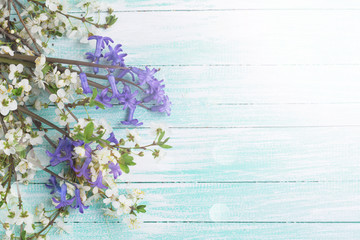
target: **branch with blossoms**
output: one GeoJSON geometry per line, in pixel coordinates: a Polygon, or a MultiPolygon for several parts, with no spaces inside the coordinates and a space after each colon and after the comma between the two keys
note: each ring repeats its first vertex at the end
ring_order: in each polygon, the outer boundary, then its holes
{"type": "Polygon", "coordinates": [[[120,122],[124,126],[136,127],[144,124],[135,115],[139,107],[151,112],[170,115],[171,103],[165,92],[164,81],[156,79],[155,74],[160,70],[146,67],[143,69],[126,65],[125,60],[126,55],[119,44],[115,44],[112,38],[94,34],[98,28],[107,28],[114,24],[117,18],[109,8],[105,19],[94,20],[101,10],[99,5],[94,1],[82,1],[76,6],[85,13],[79,16],[68,13],[65,4],[60,4],[54,0],[28,0],[24,5],[16,0],[8,0],[0,9],[0,101],[0,222],[5,232],[4,239],[48,239],[49,234],[55,227],[59,231],[67,231],[66,218],[69,214],[84,213],[95,202],[102,201],[104,215],[123,218],[133,229],[139,226],[138,215],[146,212],[146,205],[142,203],[145,194],[140,190],[126,191],[117,184],[123,174],[129,174],[130,168],[136,164],[135,158],[144,157],[148,152],[154,159],[162,157],[164,149],[172,148],[168,144],[169,138],[165,127],[155,127],[153,141],[144,145],[140,143],[136,130],[128,130],[124,136],[116,136],[112,128],[105,119],[91,116],[89,109],[96,111],[114,111],[112,106],[120,106],[127,116],[120,122]],[[83,60],[62,59],[45,56],[53,50],[48,47],[53,37],[79,38],[81,42],[95,41],[95,49],[86,53],[83,60]],[[49,190],[48,205],[40,204],[33,212],[24,202],[21,191],[33,180],[37,171],[42,171],[50,175],[44,188],[49,190]],[[40,116],[42,108],[54,109],[54,120],[40,116]],[[41,145],[47,143],[48,149],[44,152],[49,158],[48,162],[37,153],[41,145]],[[87,114],[86,118],[78,115],[78,108],[84,109],[87,114]],[[18,20],[10,19],[10,10],[14,10],[18,20]],[[54,137],[55,130],[60,137],[54,137]]]}

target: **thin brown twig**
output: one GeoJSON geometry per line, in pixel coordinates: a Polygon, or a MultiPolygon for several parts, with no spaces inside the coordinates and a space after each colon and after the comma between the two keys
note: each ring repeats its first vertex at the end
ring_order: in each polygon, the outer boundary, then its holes
{"type": "Polygon", "coordinates": [[[35,40],[31,34],[21,16],[21,15],[18,10],[15,4],[12,0],[9,1],[12,3],[12,4],[19,18],[19,19],[24,27],[29,36],[33,42],[36,49],[37,49],[38,53],[41,53],[40,49],[39,49],[35,40]]]}
{"type": "Polygon", "coordinates": [[[35,119],[55,129],[64,135],[70,138],[71,138],[66,131],[60,128],[54,124],[43,118],[36,114],[32,112],[26,108],[22,106],[18,106],[18,110],[28,115],[34,119],[35,119]]]}
{"type": "Polygon", "coordinates": [[[32,51],[35,55],[39,55],[33,48],[32,46],[27,43],[28,42],[16,34],[12,34],[8,32],[0,26],[0,30],[1,34],[5,35],[5,37],[6,37],[12,41],[17,41],[15,40],[20,39],[20,41],[32,51]]]}

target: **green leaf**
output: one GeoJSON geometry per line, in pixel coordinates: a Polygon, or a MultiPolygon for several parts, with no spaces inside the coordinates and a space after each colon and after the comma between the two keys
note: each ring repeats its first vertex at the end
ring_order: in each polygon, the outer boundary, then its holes
{"type": "Polygon", "coordinates": [[[105,109],[104,103],[103,105],[102,103],[97,101],[93,101],[95,105],[102,109],[105,109]]]}
{"type": "Polygon", "coordinates": [[[120,166],[121,170],[127,174],[129,173],[129,167],[126,165],[122,164],[118,165],[120,166]]]}
{"type": "Polygon", "coordinates": [[[160,148],[168,149],[172,148],[172,146],[164,144],[158,146],[162,147],[160,148]]]}
{"type": "Polygon", "coordinates": [[[146,213],[146,209],[145,211],[146,205],[138,205],[136,210],[137,212],[146,213]]]}
{"type": "Polygon", "coordinates": [[[26,240],[26,231],[23,230],[21,233],[21,240],[26,240]]]}
{"type": "Polygon", "coordinates": [[[24,87],[19,87],[21,88],[13,89],[12,90],[12,94],[16,96],[20,96],[22,92],[23,88],[24,87]]]}
{"type": "Polygon", "coordinates": [[[94,100],[96,98],[98,91],[97,93],[97,88],[95,88],[93,89],[93,93],[91,99],[92,100],[94,100]]]}
{"type": "Polygon", "coordinates": [[[165,135],[165,131],[162,131],[159,137],[158,142],[160,142],[164,136],[165,135]]]}
{"type": "Polygon", "coordinates": [[[44,76],[48,73],[51,68],[51,67],[47,62],[46,64],[43,68],[42,71],[44,75],[44,76]]]}
{"type": "Polygon", "coordinates": [[[85,139],[89,140],[93,137],[92,136],[94,129],[94,124],[93,122],[89,122],[85,128],[84,133],[84,135],[85,139]]]}
{"type": "Polygon", "coordinates": [[[164,144],[171,138],[169,137],[165,139],[162,143],[163,144],[164,144]]]}
{"type": "Polygon", "coordinates": [[[115,15],[110,15],[105,18],[106,20],[106,24],[110,26],[114,24],[117,20],[118,18],[115,17],[115,15]]]}

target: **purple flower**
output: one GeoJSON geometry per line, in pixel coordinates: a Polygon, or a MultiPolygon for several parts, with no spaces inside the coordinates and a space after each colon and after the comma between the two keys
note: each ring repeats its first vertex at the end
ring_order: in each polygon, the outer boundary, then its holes
{"type": "Polygon", "coordinates": [[[52,198],[52,199],[55,203],[59,203],[56,207],[57,209],[68,206],[72,204],[75,198],[74,197],[68,200],[66,199],[67,191],[67,186],[64,182],[61,187],[60,197],[60,201],[55,198],[52,198]]]}
{"type": "Polygon", "coordinates": [[[49,184],[45,184],[46,187],[52,190],[50,193],[50,194],[54,194],[56,192],[60,192],[60,190],[61,190],[59,185],[56,180],[56,177],[52,175],[49,180],[48,179],[49,184]]]}
{"type": "Polygon", "coordinates": [[[117,98],[121,97],[120,93],[118,91],[115,78],[114,75],[110,74],[106,77],[108,77],[108,80],[110,84],[112,91],[112,97],[110,98],[117,98]]]}
{"type": "Polygon", "coordinates": [[[92,160],[91,157],[87,157],[85,161],[80,169],[74,168],[74,170],[77,174],[75,175],[78,177],[84,176],[85,179],[89,180],[90,178],[90,169],[89,171],[88,167],[92,160]]]}
{"type": "Polygon", "coordinates": [[[141,102],[137,101],[136,96],[138,93],[138,91],[136,91],[133,93],[131,93],[131,90],[129,86],[125,84],[124,85],[123,91],[121,94],[118,99],[121,102],[119,103],[124,105],[123,110],[127,109],[127,108],[131,109],[135,109],[137,104],[141,102]]]}
{"type": "Polygon", "coordinates": [[[147,92],[149,95],[142,100],[146,103],[152,101],[150,100],[154,100],[158,103],[160,103],[163,99],[165,96],[165,90],[164,92],[165,85],[162,85],[163,80],[159,81],[158,80],[154,78],[153,80],[148,82],[149,88],[148,90],[147,88],[147,92]]]}
{"type": "Polygon", "coordinates": [[[94,55],[96,58],[100,58],[102,50],[105,48],[105,44],[108,45],[110,41],[111,42],[113,43],[114,42],[111,38],[107,37],[100,36],[94,35],[89,37],[88,40],[92,40],[95,39],[96,41],[96,48],[94,54],[94,55]]]}
{"type": "Polygon", "coordinates": [[[95,182],[93,182],[89,181],[89,182],[91,185],[91,187],[95,187],[107,189],[107,187],[102,184],[102,178],[103,180],[102,171],[99,171],[99,173],[95,182]]]}
{"type": "Polygon", "coordinates": [[[79,75],[81,82],[81,86],[82,84],[83,91],[85,94],[92,93],[92,91],[88,84],[87,77],[85,73],[83,72],[82,71],[79,75]]]}
{"type": "Polygon", "coordinates": [[[109,45],[108,48],[109,48],[109,52],[107,52],[104,56],[107,60],[112,62],[112,65],[116,65],[125,66],[124,61],[124,57],[128,54],[123,53],[124,54],[120,54],[118,53],[122,52],[121,45],[122,44],[117,44],[114,49],[109,45]]]}
{"type": "MultiPolygon", "coordinates": [[[[84,54],[88,56],[86,58],[90,60],[92,62],[96,64],[99,64],[99,62],[101,56],[102,58],[102,55],[100,55],[100,57],[97,57],[92,53],[90,52],[86,52],[88,53],[84,54]]],[[[99,72],[99,68],[97,67],[93,67],[93,71],[96,75],[99,72]]]]}
{"type": "Polygon", "coordinates": [[[128,119],[126,121],[122,121],[120,122],[124,125],[130,125],[139,126],[143,125],[143,123],[138,121],[137,119],[133,119],[133,115],[134,115],[135,108],[131,109],[129,111],[128,119]]]}
{"type": "Polygon", "coordinates": [[[58,145],[54,153],[47,151],[46,152],[49,157],[51,157],[50,164],[51,166],[55,166],[62,162],[67,161],[69,161],[70,166],[73,168],[72,154],[73,146],[72,142],[69,138],[65,137],[64,138],[60,138],[59,141],[58,145]]]}
{"type": "Polygon", "coordinates": [[[110,173],[113,174],[114,178],[117,179],[117,177],[121,175],[122,173],[120,167],[118,163],[117,164],[113,164],[115,163],[109,161],[108,164],[109,168],[111,169],[110,173]]]}
{"type": "Polygon", "coordinates": [[[84,205],[81,200],[80,193],[80,191],[77,187],[75,190],[75,198],[76,202],[74,207],[71,208],[76,208],[74,209],[78,208],[80,213],[84,213],[84,209],[86,209],[90,206],[84,206],[84,205]]]}
{"type": "Polygon", "coordinates": [[[130,70],[136,74],[137,74],[139,82],[139,85],[143,85],[145,83],[152,81],[153,77],[153,75],[158,71],[154,68],[150,70],[146,65],[145,70],[144,70],[134,67],[130,70]]]}
{"type": "Polygon", "coordinates": [[[116,138],[114,133],[112,132],[109,137],[108,139],[107,137],[107,141],[109,141],[115,144],[118,144],[119,142],[116,138]]]}
{"type": "Polygon", "coordinates": [[[166,112],[169,117],[171,110],[171,104],[172,104],[169,100],[168,96],[165,96],[163,100],[163,103],[160,105],[155,106],[151,107],[151,111],[166,112]]]}
{"type": "MultiPolygon", "coordinates": [[[[106,107],[111,108],[112,106],[111,101],[111,97],[107,96],[108,90],[108,88],[106,88],[101,91],[100,95],[96,95],[98,96],[94,99],[97,101],[101,103],[106,107]]],[[[97,110],[100,107],[96,107],[97,110]]]]}

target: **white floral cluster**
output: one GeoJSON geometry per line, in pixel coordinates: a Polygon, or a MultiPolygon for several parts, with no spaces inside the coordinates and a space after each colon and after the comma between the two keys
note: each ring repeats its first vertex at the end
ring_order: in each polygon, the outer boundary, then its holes
{"type": "MultiPolygon", "coordinates": [[[[44,10],[44,8],[40,8],[38,4],[31,3],[21,14],[27,27],[34,39],[36,39],[37,44],[43,48],[48,53],[53,51],[48,45],[48,39],[55,37],[61,37],[66,36],[71,39],[79,39],[81,43],[88,43],[88,35],[95,35],[98,29],[95,25],[86,23],[82,21],[82,17],[78,17],[79,19],[68,17],[68,9],[73,8],[67,1],[49,0],[45,0],[45,6],[49,11],[44,10]]],[[[106,9],[104,5],[92,0],[85,0],[87,1],[82,1],[78,4],[76,6],[80,11],[86,13],[83,19],[92,19],[99,12],[106,9]]],[[[30,39],[27,31],[24,27],[19,33],[22,38],[27,39],[31,43],[32,39],[30,39]]],[[[6,16],[6,13],[2,14],[6,16]]]]}
{"type": "Polygon", "coordinates": [[[2,131],[0,132],[3,136],[0,136],[0,155],[3,154],[16,160],[18,163],[15,168],[16,173],[18,182],[21,182],[26,184],[34,178],[36,172],[36,168],[26,154],[26,150],[29,146],[33,147],[39,145],[43,143],[43,137],[45,133],[42,131],[36,131],[32,129],[32,121],[30,117],[26,117],[25,121],[15,121],[11,114],[9,115],[7,120],[5,124],[8,130],[4,136],[2,131]]]}
{"type": "MultiPolygon", "coordinates": [[[[47,67],[46,62],[46,58],[43,54],[35,60],[36,67],[34,71],[35,77],[32,79],[37,85],[40,89],[44,89],[48,86],[53,86],[57,89],[56,93],[50,94],[49,99],[52,102],[56,104],[58,108],[55,110],[56,116],[55,120],[62,126],[75,121],[74,117],[68,112],[64,110],[65,104],[69,103],[69,99],[73,99],[76,90],[81,86],[78,74],[76,72],[72,72],[68,69],[61,73],[61,72],[57,70],[57,67],[54,67],[53,71],[43,71],[47,67]]],[[[43,104],[39,98],[35,102],[34,107],[38,110],[40,110],[43,104]]]]}
{"type": "Polygon", "coordinates": [[[123,222],[127,223],[130,228],[134,229],[139,228],[141,222],[134,214],[130,214],[133,209],[137,209],[137,205],[139,201],[143,200],[144,196],[145,196],[144,192],[138,189],[135,189],[130,192],[126,194],[119,194],[119,190],[117,186],[113,187],[105,191],[106,199],[105,197],[103,201],[106,205],[110,205],[106,208],[103,208],[104,212],[104,215],[116,218],[120,216],[129,214],[127,218],[124,218],[123,222]]]}

